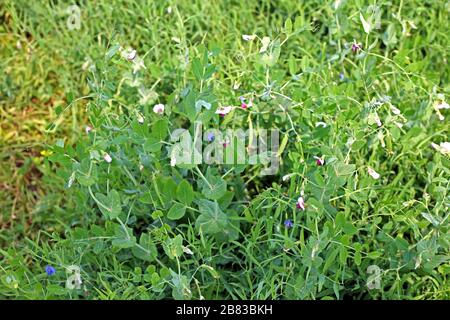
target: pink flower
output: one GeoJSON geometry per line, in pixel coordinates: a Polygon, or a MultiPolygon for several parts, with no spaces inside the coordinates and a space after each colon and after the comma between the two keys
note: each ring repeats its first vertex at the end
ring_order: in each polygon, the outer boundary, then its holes
{"type": "Polygon", "coordinates": [[[112,157],[107,153],[104,154],[104,159],[107,163],[111,163],[112,161],[112,157]]]}
{"type": "Polygon", "coordinates": [[[128,51],[126,56],[127,60],[132,61],[136,58],[137,53],[136,50],[132,49],[129,52],[128,51]]]}
{"type": "Polygon", "coordinates": [[[325,160],[322,158],[315,156],[314,157],[316,160],[316,164],[319,166],[323,166],[325,164],[325,160]]]}
{"type": "Polygon", "coordinates": [[[163,104],[156,104],[153,108],[153,112],[157,114],[163,114],[164,112],[165,107],[164,106],[163,104]]]}
{"type": "Polygon", "coordinates": [[[357,43],[356,43],[355,39],[351,47],[351,49],[353,53],[357,53],[358,51],[362,49],[362,48],[361,44],[357,43]]]}
{"type": "Polygon", "coordinates": [[[85,130],[86,134],[88,134],[92,131],[92,127],[88,126],[86,126],[85,130]]]}
{"type": "Polygon", "coordinates": [[[225,149],[230,143],[230,141],[228,137],[226,137],[222,144],[225,149]]]}
{"type": "Polygon", "coordinates": [[[218,114],[223,117],[230,112],[231,112],[232,108],[231,106],[227,106],[223,107],[219,107],[216,111],[215,113],[218,114]]]}
{"type": "Polygon", "coordinates": [[[301,196],[300,196],[297,201],[296,205],[297,209],[300,209],[304,211],[305,209],[305,205],[304,198],[301,196]]]}
{"type": "Polygon", "coordinates": [[[248,108],[247,107],[246,98],[242,96],[239,97],[239,98],[241,102],[241,107],[244,109],[248,108]]]}

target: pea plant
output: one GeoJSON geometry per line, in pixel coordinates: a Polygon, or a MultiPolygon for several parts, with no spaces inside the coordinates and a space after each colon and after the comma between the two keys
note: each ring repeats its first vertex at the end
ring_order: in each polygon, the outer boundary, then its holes
{"type": "MultiPolygon", "coordinates": [[[[216,43],[203,42],[192,47],[184,38],[175,38],[173,52],[168,53],[166,67],[160,69],[148,61],[151,54],[112,38],[101,56],[87,65],[89,94],[83,97],[68,96],[66,110],[56,110],[61,119],[74,104],[84,102],[86,121],[74,145],[61,138],[49,148],[47,158],[65,184],[65,194],[72,202],[78,218],[64,237],[59,238],[54,251],[66,250],[58,264],[79,266],[75,284],[63,292],[59,286],[47,286],[52,293],[89,297],[93,290],[100,298],[185,299],[322,299],[402,297],[405,290],[418,293],[428,286],[430,277],[445,284],[448,276],[448,144],[429,137],[425,125],[445,117],[445,96],[425,80],[412,78],[413,69],[406,70],[395,61],[379,53],[379,40],[388,48],[394,40],[388,35],[374,37],[371,22],[362,17],[366,39],[338,38],[338,43],[322,48],[318,59],[298,49],[293,40],[321,27],[300,18],[285,21],[284,26],[269,36],[257,33],[242,35],[242,50],[233,52],[216,43]],[[419,148],[428,148],[418,156],[414,165],[407,156],[419,148]],[[223,56],[239,60],[235,67],[228,67],[223,56]],[[413,93],[417,96],[415,102],[403,97],[413,93]]],[[[47,266],[47,276],[65,278],[51,266],[47,266]]]]}

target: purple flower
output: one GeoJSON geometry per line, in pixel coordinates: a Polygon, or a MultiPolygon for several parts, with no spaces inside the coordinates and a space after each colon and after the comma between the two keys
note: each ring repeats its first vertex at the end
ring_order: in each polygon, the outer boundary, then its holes
{"type": "Polygon", "coordinates": [[[361,48],[362,50],[362,48],[361,44],[357,43],[356,42],[355,40],[352,45],[351,49],[353,53],[357,53],[361,48]]]}
{"type": "Polygon", "coordinates": [[[209,142],[213,142],[215,138],[214,134],[211,132],[207,134],[207,141],[209,142]]]}
{"type": "Polygon", "coordinates": [[[45,268],[45,272],[46,272],[48,276],[50,276],[56,273],[56,271],[54,267],[50,265],[47,265],[45,268]]]}
{"type": "Polygon", "coordinates": [[[294,226],[294,222],[293,224],[292,220],[288,219],[284,221],[284,226],[287,228],[292,228],[294,226]]]}
{"type": "Polygon", "coordinates": [[[341,72],[339,75],[339,79],[342,81],[344,81],[345,78],[344,73],[341,72]]]}

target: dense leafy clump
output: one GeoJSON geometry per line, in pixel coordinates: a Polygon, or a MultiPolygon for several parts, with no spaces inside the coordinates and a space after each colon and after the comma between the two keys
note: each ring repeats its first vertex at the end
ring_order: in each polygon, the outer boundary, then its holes
{"type": "MultiPolygon", "coordinates": [[[[42,200],[35,212],[56,217],[50,228],[14,247],[1,249],[1,293],[7,297],[35,298],[138,299],[296,299],[449,298],[449,160],[447,110],[448,74],[445,31],[435,20],[446,21],[448,10],[443,3],[368,6],[337,1],[327,4],[296,4],[288,2],[279,7],[258,2],[229,11],[220,4],[204,4],[208,21],[194,16],[196,6],[149,4],[143,13],[131,5],[130,10],[145,17],[155,17],[159,32],[147,38],[127,13],[114,33],[103,34],[98,43],[84,42],[82,48],[92,55],[73,69],[83,71],[82,87],[77,87],[76,74],[63,75],[71,85],[46,128],[48,140],[40,162],[47,178],[58,182],[61,198],[45,208],[42,200]],[[204,151],[210,148],[213,161],[181,162],[179,129],[193,139],[191,149],[198,137],[204,151]],[[264,130],[276,131],[262,153],[252,154],[253,144],[264,130]],[[63,135],[61,128],[72,111],[75,139],[63,135]],[[229,35],[206,25],[219,26],[210,13],[227,23],[229,35]],[[231,130],[247,132],[244,139],[225,133],[231,130]],[[406,12],[413,7],[420,13],[416,20],[406,12]],[[79,120],[74,108],[83,109],[79,120]],[[246,23],[235,15],[246,15],[246,23]],[[220,161],[229,154],[231,162],[220,161]],[[259,12],[272,13],[269,19],[259,12]],[[237,161],[244,150],[245,160],[237,161]]],[[[29,14],[18,5],[8,4],[6,12],[29,14]]],[[[100,35],[97,25],[85,25],[86,31],[100,35]]],[[[79,6],[89,15],[96,11],[87,3],[79,6]]]]}

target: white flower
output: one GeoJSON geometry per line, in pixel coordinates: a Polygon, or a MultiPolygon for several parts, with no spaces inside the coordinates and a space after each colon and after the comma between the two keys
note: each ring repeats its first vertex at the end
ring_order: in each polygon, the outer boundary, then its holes
{"type": "Polygon", "coordinates": [[[437,104],[436,107],[438,110],[443,109],[449,109],[450,107],[450,106],[447,102],[443,101],[442,102],[437,104]]]}
{"type": "Polygon", "coordinates": [[[120,49],[121,51],[121,56],[126,59],[130,61],[133,61],[137,55],[137,51],[134,49],[129,47],[126,49],[120,49]]]}
{"type": "Polygon", "coordinates": [[[394,123],[397,127],[401,129],[403,126],[403,124],[396,121],[394,121],[394,123]]]}
{"type": "Polygon", "coordinates": [[[368,168],[368,172],[370,176],[374,179],[378,179],[380,178],[380,174],[376,172],[373,168],[369,167],[368,168]]]}
{"type": "Polygon", "coordinates": [[[399,115],[401,112],[399,109],[392,105],[390,107],[392,113],[396,115],[399,115]]]}
{"type": "Polygon", "coordinates": [[[438,101],[436,101],[433,103],[433,107],[436,113],[436,114],[441,121],[445,120],[445,117],[441,114],[440,110],[447,109],[449,109],[450,108],[449,104],[445,101],[445,97],[444,95],[440,93],[441,94],[436,94],[437,98],[438,101]]]}
{"type": "Polygon", "coordinates": [[[172,155],[170,163],[170,164],[173,168],[176,164],[176,157],[173,155],[172,155]]]}
{"type": "Polygon", "coordinates": [[[153,108],[153,112],[157,114],[163,114],[164,112],[165,106],[162,104],[156,104],[153,108]]]}
{"type": "Polygon", "coordinates": [[[297,208],[303,210],[304,212],[305,208],[305,205],[304,198],[301,196],[300,196],[297,201],[297,205],[296,203],[297,208]]]}
{"type": "Polygon", "coordinates": [[[84,71],[88,69],[90,65],[91,62],[87,59],[86,59],[82,66],[82,70],[84,70],[84,71]]]}
{"type": "Polygon", "coordinates": [[[89,134],[92,130],[93,129],[89,126],[86,126],[85,130],[86,134],[89,134]]]}
{"type": "Polygon", "coordinates": [[[290,178],[293,174],[292,173],[290,174],[285,175],[282,177],[282,181],[287,181],[289,178],[290,180],[290,178]]]}
{"type": "Polygon", "coordinates": [[[166,12],[169,14],[173,13],[172,12],[172,8],[170,5],[168,8],[167,6],[166,12]]]}
{"type": "Polygon", "coordinates": [[[134,74],[140,70],[142,69],[146,69],[143,59],[142,59],[138,57],[133,60],[133,74],[134,74]]]}
{"type": "Polygon", "coordinates": [[[230,112],[231,112],[232,108],[231,106],[226,106],[224,107],[220,107],[217,109],[215,113],[220,115],[223,116],[224,116],[230,112]]]}
{"type": "Polygon", "coordinates": [[[324,122],[319,121],[321,122],[316,122],[315,127],[319,127],[320,126],[324,128],[328,127],[326,126],[328,125],[324,122]]]}
{"type": "Polygon", "coordinates": [[[445,155],[450,155],[450,142],[443,142],[439,144],[441,145],[434,144],[436,143],[431,143],[431,146],[435,149],[441,153],[445,155]]]}
{"type": "Polygon", "coordinates": [[[262,41],[261,39],[262,46],[259,52],[259,53],[263,53],[263,52],[267,51],[268,47],[270,43],[270,38],[268,37],[263,37],[262,41]]]}
{"type": "Polygon", "coordinates": [[[111,163],[112,161],[112,160],[111,156],[107,153],[105,153],[103,159],[104,157],[104,159],[107,163],[111,163]]]}
{"type": "Polygon", "coordinates": [[[137,119],[138,123],[143,124],[144,122],[144,117],[140,114],[138,114],[137,119]]]}
{"type": "Polygon", "coordinates": [[[132,61],[136,58],[137,52],[137,51],[133,49],[134,50],[132,50],[127,54],[126,58],[127,60],[132,61]]]}
{"type": "Polygon", "coordinates": [[[69,178],[67,185],[67,188],[70,188],[73,184],[75,180],[75,172],[73,172],[69,178]]]}
{"type": "Polygon", "coordinates": [[[256,35],[242,35],[243,40],[247,41],[251,41],[255,39],[256,37],[256,35]]]}
{"type": "Polygon", "coordinates": [[[184,253],[191,255],[195,254],[187,247],[183,246],[182,248],[184,253]]]}
{"type": "Polygon", "coordinates": [[[374,120],[379,128],[382,124],[382,123],[377,113],[375,112],[374,116],[374,120]]]}
{"type": "Polygon", "coordinates": [[[355,141],[356,140],[352,137],[349,137],[346,143],[346,147],[350,149],[353,144],[355,141]]]}

